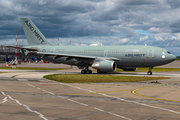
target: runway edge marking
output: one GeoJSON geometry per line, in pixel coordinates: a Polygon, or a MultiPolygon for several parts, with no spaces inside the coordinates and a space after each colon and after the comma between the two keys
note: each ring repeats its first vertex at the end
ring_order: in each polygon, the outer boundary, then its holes
{"type": "Polygon", "coordinates": [[[6,95],[5,93],[1,91],[1,93],[5,96],[7,96],[6,99],[7,100],[7,97],[16,102],[18,104],[25,107],[28,111],[33,112],[39,115],[39,117],[45,120],[49,120],[48,119],[44,117],[44,115],[36,111],[34,111],[31,109],[30,108],[30,107],[24,104],[21,104],[17,99],[13,99],[10,95],[6,95]]]}
{"type": "MultiPolygon", "coordinates": [[[[0,101],[0,104],[2,104],[8,101],[8,98],[7,100],[8,97],[5,97],[1,103],[0,101]]],[[[2,91],[1,90],[2,95],[6,96],[4,92],[2,91]]]]}
{"type": "Polygon", "coordinates": [[[104,112],[104,110],[94,107],[94,109],[98,110],[102,112],[104,112]]]}
{"type": "Polygon", "coordinates": [[[85,106],[89,106],[88,105],[74,100],[71,99],[67,99],[72,102],[74,102],[85,106]]]}
{"type": "MultiPolygon", "coordinates": [[[[59,84],[70,86],[68,87],[73,87],[74,88],[88,91],[93,93],[97,93],[96,92],[86,89],[82,89],[82,88],[70,85],[61,83],[59,84]]],[[[107,112],[108,113],[117,117],[120,117],[127,120],[132,120],[132,119],[119,115],[111,112],[107,112]]],[[[77,101],[70,99],[66,99],[68,100],[72,102],[74,102],[85,106],[89,106],[88,105],[77,101]]],[[[38,90],[41,90],[50,94],[56,95],[54,93],[41,89],[38,90]]],[[[94,109],[98,110],[102,112],[105,112],[104,110],[94,107],[94,109]]],[[[57,96],[59,97],[63,99],[65,98],[61,96],[57,96]]],[[[29,84],[28,85],[32,87],[33,85],[29,84]]],[[[36,88],[38,89],[38,87],[36,88]]],[[[104,95],[106,95],[105,93],[104,95]]],[[[34,87],[35,87],[36,86],[34,86],[34,87]]]]}
{"type": "Polygon", "coordinates": [[[110,112],[108,112],[108,113],[118,117],[123,118],[127,120],[133,120],[128,118],[127,118],[123,116],[110,112]]]}
{"type": "MultiPolygon", "coordinates": [[[[100,94],[107,97],[116,98],[123,101],[128,102],[134,103],[137,104],[144,106],[151,107],[152,108],[159,109],[170,112],[178,114],[180,114],[180,112],[179,112],[172,110],[160,107],[158,107],[146,104],[138,102],[127,100],[117,97],[104,94],[100,94]]],[[[70,87],[76,88],[78,87],[74,86],[62,83],[60,83],[58,84],[66,85],[70,87]]],[[[83,89],[81,90],[85,90],[93,93],[97,93],[97,92],[86,89],[81,88],[83,89]]],[[[155,85],[158,86],[160,85],[155,85]]]]}

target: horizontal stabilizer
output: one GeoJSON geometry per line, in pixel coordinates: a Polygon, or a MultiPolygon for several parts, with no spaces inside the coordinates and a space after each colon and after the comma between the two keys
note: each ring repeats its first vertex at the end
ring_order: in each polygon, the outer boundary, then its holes
{"type": "Polygon", "coordinates": [[[38,51],[38,49],[34,48],[28,48],[22,47],[10,46],[5,46],[7,47],[20,49],[25,49],[29,51],[38,51]]]}

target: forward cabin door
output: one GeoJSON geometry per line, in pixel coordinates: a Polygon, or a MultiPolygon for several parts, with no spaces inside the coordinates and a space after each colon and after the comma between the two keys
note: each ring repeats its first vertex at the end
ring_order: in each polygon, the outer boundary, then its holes
{"type": "Polygon", "coordinates": [[[104,50],[104,57],[107,57],[108,55],[108,50],[104,50]]]}
{"type": "Polygon", "coordinates": [[[147,57],[150,58],[154,58],[154,49],[149,48],[147,53],[147,57]]]}

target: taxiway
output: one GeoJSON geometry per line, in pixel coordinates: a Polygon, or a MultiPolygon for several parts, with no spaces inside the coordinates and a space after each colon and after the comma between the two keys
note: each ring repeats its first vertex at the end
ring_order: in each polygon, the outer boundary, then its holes
{"type": "MultiPolygon", "coordinates": [[[[70,69],[72,70],[50,71],[32,71],[10,70],[0,70],[0,72],[7,72],[0,74],[0,119],[7,120],[12,119],[25,120],[30,120],[34,119],[39,120],[90,120],[104,119],[107,120],[111,119],[116,120],[170,120],[168,119],[179,120],[180,118],[180,98],[179,94],[180,90],[180,72],[158,73],[154,73],[153,76],[171,76],[171,79],[164,80],[158,81],[162,84],[151,83],[151,81],[144,82],[138,83],[95,83],[97,84],[89,83],[84,84],[70,83],[61,83],[49,80],[43,78],[44,75],[61,73],[59,74],[79,74],[80,70],[76,69],[70,69]]],[[[126,73],[122,73],[112,74],[113,75],[131,75],[146,76],[146,73],[139,73],[130,72],[126,73]]]]}

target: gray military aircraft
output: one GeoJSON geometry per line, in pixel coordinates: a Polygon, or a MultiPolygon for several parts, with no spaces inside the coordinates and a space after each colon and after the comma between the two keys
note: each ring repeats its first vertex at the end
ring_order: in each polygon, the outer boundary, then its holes
{"type": "Polygon", "coordinates": [[[152,75],[152,68],[155,66],[163,65],[171,62],[175,60],[177,56],[175,56],[168,51],[164,49],[156,47],[148,46],[135,45],[117,46],[58,46],[53,44],[49,42],[34,24],[29,18],[20,18],[29,46],[20,47],[8,46],[20,49],[25,55],[30,54],[41,56],[41,60],[42,59],[49,61],[53,63],[61,63],[76,66],[80,69],[82,69],[81,73],[84,74],[91,74],[92,72],[93,71],[89,69],[90,66],[95,69],[97,69],[97,73],[100,73],[115,72],[116,68],[119,68],[128,71],[134,71],[139,67],[149,67],[149,71],[147,73],[148,75],[152,75]]]}

